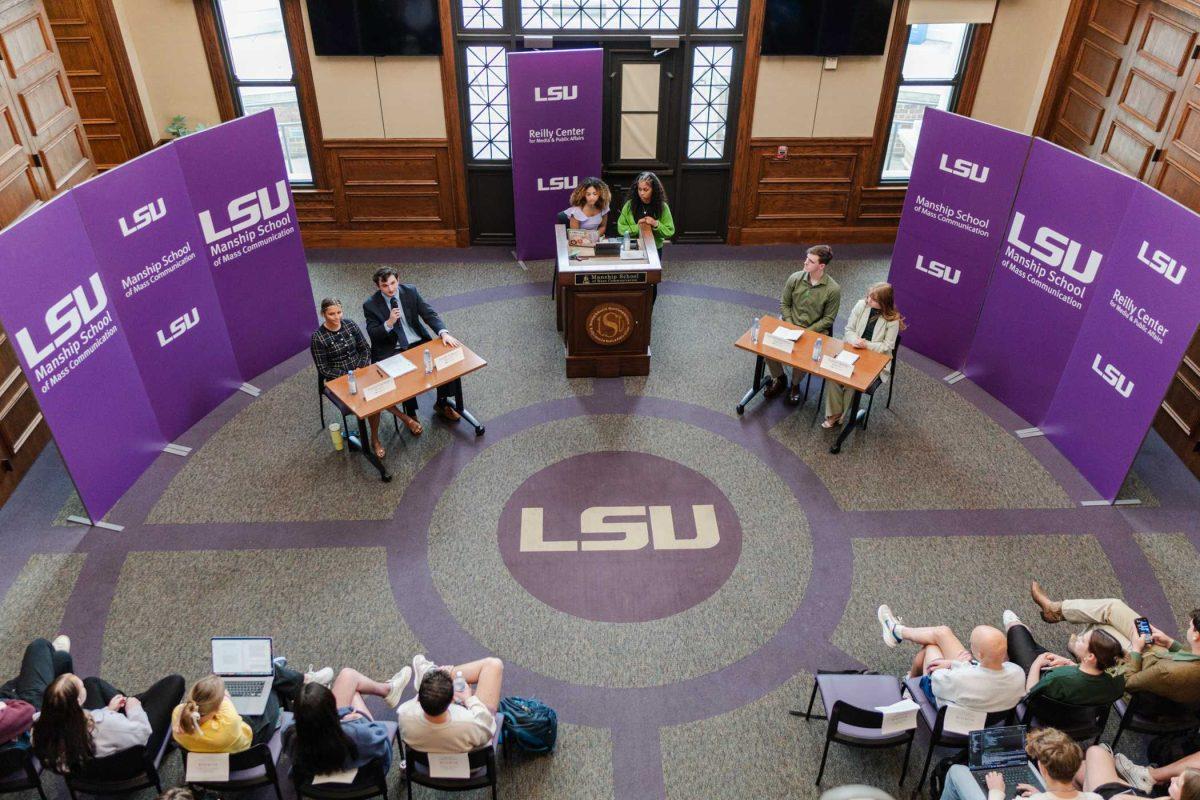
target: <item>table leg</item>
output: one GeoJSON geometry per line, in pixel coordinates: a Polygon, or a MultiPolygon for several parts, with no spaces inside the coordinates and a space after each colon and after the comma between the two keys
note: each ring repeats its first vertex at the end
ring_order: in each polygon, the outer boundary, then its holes
{"type": "Polygon", "coordinates": [[[862,393],[856,391],[853,395],[849,415],[849,420],[844,423],[840,432],[834,444],[830,449],[830,453],[834,454],[838,454],[844,441],[849,437],[853,430],[861,421],[860,417],[865,416],[865,411],[860,411],[862,393]]]}
{"type": "Polygon", "coordinates": [[[752,386],[744,395],[736,407],[736,413],[740,416],[744,414],[745,407],[749,402],[763,387],[763,376],[765,369],[765,360],[763,356],[759,355],[756,359],[753,382],[752,386]]]}
{"type": "Polygon", "coordinates": [[[364,456],[379,472],[383,482],[391,482],[392,476],[387,470],[385,466],[375,454],[371,437],[369,424],[366,419],[361,419],[359,423],[362,442],[360,449],[364,456]]]}
{"type": "Polygon", "coordinates": [[[453,396],[455,408],[463,419],[465,419],[473,428],[477,437],[483,435],[486,429],[465,407],[463,399],[463,393],[461,387],[461,381],[459,381],[459,387],[453,396]]]}

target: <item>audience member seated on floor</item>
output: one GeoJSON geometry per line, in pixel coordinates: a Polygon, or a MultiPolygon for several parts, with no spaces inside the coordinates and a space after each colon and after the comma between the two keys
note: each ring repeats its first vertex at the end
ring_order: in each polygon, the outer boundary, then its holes
{"type": "Polygon", "coordinates": [[[40,716],[32,729],[33,751],[42,764],[59,772],[78,770],[93,758],[101,758],[138,745],[145,745],[149,752],[157,752],[169,730],[172,707],[178,703],[184,694],[185,682],[180,675],[170,675],[161,679],[139,695],[128,696],[108,683],[96,677],[81,679],[72,672],[57,676],[45,691],[40,716]]]}
{"type": "Polygon", "coordinates": [[[1011,610],[1005,610],[1003,618],[1007,633],[1007,649],[1010,659],[1027,672],[1026,689],[1029,698],[1043,696],[1062,703],[1091,706],[1112,704],[1124,694],[1124,677],[1110,673],[1122,656],[1122,645],[1104,629],[1093,629],[1080,636],[1072,636],[1068,644],[1068,650],[1078,662],[1049,652],[1035,641],[1028,627],[1011,610]]]}
{"type": "Polygon", "coordinates": [[[18,675],[0,686],[0,748],[19,740],[23,746],[28,746],[28,738],[24,735],[32,728],[34,713],[41,708],[45,690],[55,678],[73,671],[73,663],[69,653],[70,641],[66,635],[60,635],[52,642],[39,638],[29,643],[25,649],[18,675]]]}
{"type": "Polygon", "coordinates": [[[885,645],[893,648],[903,641],[910,641],[921,646],[914,659],[910,673],[911,677],[921,676],[921,684],[928,697],[939,705],[951,703],[976,711],[987,712],[1007,710],[1016,706],[1025,693],[1025,673],[1019,666],[1007,661],[1006,636],[994,627],[981,625],[972,629],[970,649],[965,648],[948,626],[915,627],[902,624],[887,605],[881,605],[877,612],[885,645]]]}
{"type": "Polygon", "coordinates": [[[1132,692],[1149,692],[1175,702],[1189,705],[1200,704],[1200,609],[1192,611],[1187,627],[1186,644],[1176,641],[1152,625],[1154,644],[1148,647],[1135,630],[1135,621],[1140,615],[1119,599],[1079,599],[1051,600],[1035,580],[1031,585],[1031,596],[1040,608],[1043,620],[1050,623],[1065,621],[1087,625],[1087,630],[1099,628],[1111,634],[1128,652],[1128,660],[1125,674],[1126,690],[1132,692]]]}
{"type": "Polygon", "coordinates": [[[414,686],[417,690],[417,697],[404,703],[397,712],[401,737],[405,744],[423,752],[439,754],[462,753],[481,747],[491,741],[496,732],[495,715],[499,705],[504,664],[497,658],[486,658],[464,664],[438,667],[421,654],[413,658],[414,686]],[[467,686],[456,692],[453,682],[460,671],[467,686]]]}
{"type": "Polygon", "coordinates": [[[1154,793],[1156,783],[1168,783],[1168,788],[1165,796],[1175,800],[1200,800],[1200,771],[1193,766],[1183,766],[1171,771],[1169,775],[1163,771],[1176,765],[1150,770],[1159,778],[1148,777],[1145,772],[1131,770],[1143,770],[1121,754],[1114,755],[1106,745],[1096,745],[1088,749],[1084,766],[1077,777],[1077,781],[1085,790],[1093,792],[1105,800],[1113,798],[1164,797],[1162,792],[1154,793]]]}
{"type": "MultiPolygon", "coordinates": [[[[802,327],[818,335],[831,335],[835,318],[840,311],[841,288],[825,271],[833,256],[833,250],[828,245],[817,245],[809,248],[802,269],[792,274],[785,283],[781,299],[780,316],[785,322],[802,327]]],[[[767,358],[767,366],[772,380],[763,392],[764,398],[771,399],[783,393],[788,387],[789,383],[782,364],[767,358]]],[[[800,399],[799,385],[801,372],[797,370],[793,376],[792,391],[787,398],[789,403],[798,404],[800,399]]]]}
{"type": "Polygon", "coordinates": [[[376,759],[382,759],[384,774],[390,768],[392,757],[391,736],[387,727],[374,720],[363,699],[364,695],[383,697],[393,710],[399,706],[402,693],[412,674],[411,668],[406,666],[386,682],[373,681],[353,669],[345,668],[339,672],[330,689],[316,683],[304,684],[293,707],[295,727],[295,759],[307,772],[317,775],[358,768],[376,759]]]}
{"type": "Polygon", "coordinates": [[[284,659],[276,659],[272,688],[262,714],[243,717],[237,712],[221,677],[211,674],[195,682],[183,702],[174,708],[171,717],[171,729],[174,740],[188,751],[204,753],[239,753],[256,744],[268,742],[279,725],[283,708],[290,708],[304,683],[329,684],[334,672],[329,668],[303,673],[286,668],[284,659]]]}
{"type": "MultiPolygon", "coordinates": [[[[343,318],[342,302],[334,298],[326,298],[321,301],[320,312],[323,320],[311,337],[310,350],[319,375],[324,381],[328,382],[371,363],[371,347],[366,337],[353,320],[343,318]]],[[[378,434],[380,414],[374,414],[367,419],[376,455],[381,458],[386,455],[378,434]]],[[[397,408],[387,409],[407,425],[413,420],[397,408]]]]}
{"type": "MultiPolygon", "coordinates": [[[[858,301],[852,309],[844,334],[844,340],[850,348],[865,348],[873,352],[889,355],[893,354],[899,332],[906,327],[902,315],[895,309],[893,288],[890,283],[880,282],[869,287],[864,298],[858,301]]],[[[825,385],[826,418],[822,424],[823,428],[829,429],[841,422],[845,410],[849,408],[854,393],[853,389],[828,380],[825,385]]],[[[892,366],[890,361],[880,376],[882,383],[889,380],[892,366]]]]}
{"type": "MultiPolygon", "coordinates": [[[[1083,750],[1066,734],[1051,727],[1028,732],[1026,739],[1026,753],[1045,786],[1045,790],[1028,784],[1017,784],[1017,793],[1034,800],[1101,800],[1097,794],[1087,791],[1079,791],[1075,782],[1084,762],[1083,750]]],[[[985,796],[970,769],[965,764],[956,764],[948,771],[941,800],[982,800],[985,796]]],[[[987,800],[1003,800],[1008,794],[1003,776],[998,771],[986,774],[987,800]]]]}

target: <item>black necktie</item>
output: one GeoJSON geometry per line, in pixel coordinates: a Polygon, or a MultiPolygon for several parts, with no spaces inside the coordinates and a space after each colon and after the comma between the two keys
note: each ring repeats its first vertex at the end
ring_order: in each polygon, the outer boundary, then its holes
{"type": "MultiPolygon", "coordinates": [[[[393,330],[397,337],[396,344],[396,349],[404,349],[407,345],[407,339],[404,333],[403,327],[397,319],[397,323],[393,330]]],[[[389,305],[391,309],[395,309],[399,307],[398,298],[394,296],[390,298],[389,305]]]]}

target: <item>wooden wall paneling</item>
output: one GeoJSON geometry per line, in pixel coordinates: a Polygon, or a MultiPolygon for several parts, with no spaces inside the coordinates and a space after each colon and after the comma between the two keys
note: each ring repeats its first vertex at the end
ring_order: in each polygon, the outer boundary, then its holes
{"type": "MultiPolygon", "coordinates": [[[[455,232],[455,245],[462,247],[469,246],[470,234],[464,140],[455,59],[456,50],[451,0],[439,0],[439,9],[442,43],[440,62],[445,124],[448,142],[450,192],[455,232]]],[[[759,3],[763,0],[751,0],[759,3]]]]}
{"type": "Polygon", "coordinates": [[[727,243],[732,244],[742,244],[742,228],[749,214],[748,198],[753,189],[752,129],[759,69],[762,33],[765,15],[765,0],[750,0],[749,6],[740,97],[740,107],[737,122],[727,234],[727,243]]]}
{"type": "Polygon", "coordinates": [[[45,0],[47,14],[86,133],[98,169],[108,169],[150,149],[153,145],[120,32],[110,0],[45,0]]]}
{"type": "Polygon", "coordinates": [[[43,419],[32,390],[22,374],[14,351],[4,332],[0,328],[0,506],[5,502],[50,439],[49,430],[43,419]]]}

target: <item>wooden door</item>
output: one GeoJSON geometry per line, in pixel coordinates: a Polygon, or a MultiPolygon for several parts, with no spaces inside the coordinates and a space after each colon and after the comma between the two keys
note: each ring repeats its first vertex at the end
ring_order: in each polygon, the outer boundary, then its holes
{"type": "Polygon", "coordinates": [[[149,149],[153,143],[146,128],[141,105],[110,0],[44,0],[52,30],[97,168],[103,170],[120,164],[149,149]]]}
{"type": "Polygon", "coordinates": [[[1184,359],[1175,374],[1154,423],[1154,428],[1180,457],[1193,473],[1200,477],[1200,331],[1193,338],[1184,359]]]}

